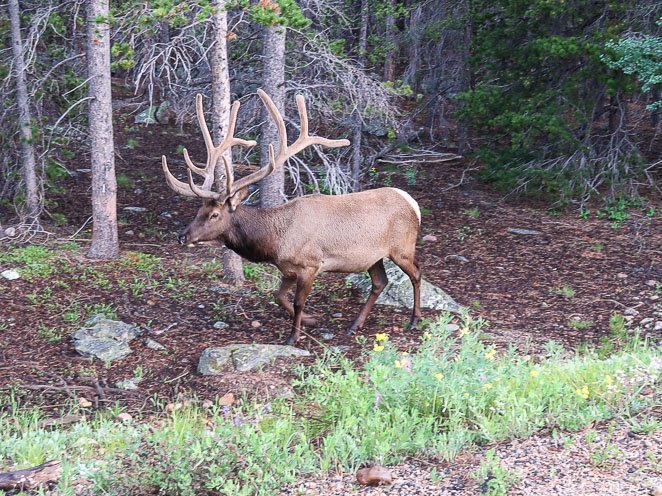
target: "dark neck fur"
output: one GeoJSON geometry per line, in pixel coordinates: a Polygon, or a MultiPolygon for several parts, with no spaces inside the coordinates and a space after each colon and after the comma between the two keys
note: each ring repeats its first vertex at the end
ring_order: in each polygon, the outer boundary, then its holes
{"type": "Polygon", "coordinates": [[[226,246],[243,257],[253,262],[272,262],[276,259],[279,243],[286,224],[286,219],[282,207],[277,207],[273,209],[262,209],[239,205],[230,220],[231,226],[222,236],[222,240],[226,246]],[[281,211],[276,214],[275,210],[281,211]]]}

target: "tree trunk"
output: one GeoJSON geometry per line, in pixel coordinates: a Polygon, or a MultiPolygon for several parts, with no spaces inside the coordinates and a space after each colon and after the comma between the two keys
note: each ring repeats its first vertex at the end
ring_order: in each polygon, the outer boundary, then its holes
{"type": "Polygon", "coordinates": [[[8,5],[10,19],[14,69],[16,76],[17,101],[19,116],[18,122],[20,129],[21,157],[26,193],[28,222],[33,223],[38,223],[41,209],[39,190],[37,184],[36,163],[31,126],[32,120],[29,104],[22,41],[21,37],[19,7],[18,0],[10,0],[8,5]]]}
{"type": "MultiPolygon", "coordinates": [[[[361,151],[362,141],[362,129],[363,123],[360,108],[356,108],[353,113],[352,118],[352,140],[351,167],[352,191],[361,191],[361,186],[360,182],[362,163],[362,155],[361,151]]],[[[367,47],[367,33],[369,17],[369,4],[368,0],[360,0],[360,26],[358,42],[358,56],[357,61],[359,66],[364,70],[365,66],[367,47]]]]}
{"type": "Polygon", "coordinates": [[[88,42],[89,94],[91,98],[89,109],[89,130],[91,141],[92,202],[93,227],[92,243],[87,255],[89,258],[106,259],[118,258],[119,250],[116,210],[116,197],[117,189],[115,172],[112,118],[112,104],[110,70],[110,42],[108,18],[109,14],[109,0],[90,0],[88,7],[88,42]]]}
{"type": "MultiPolygon", "coordinates": [[[[285,52],[286,30],[285,26],[268,26],[264,28],[263,45],[263,89],[269,95],[280,112],[284,116],[284,108],[285,88],[284,84],[285,74],[285,52]]],[[[279,205],[285,202],[284,187],[284,168],[280,167],[260,182],[260,204],[263,209],[279,205]]],[[[266,167],[269,159],[268,148],[270,143],[274,145],[274,151],[277,155],[279,151],[277,143],[278,134],[276,126],[265,107],[263,111],[264,123],[262,127],[262,134],[260,146],[261,166],[266,167]]]]}
{"type": "Polygon", "coordinates": [[[395,14],[396,0],[390,0],[390,11],[386,19],[386,37],[388,45],[388,49],[385,57],[384,68],[384,81],[394,81],[395,77],[395,70],[397,53],[398,49],[397,44],[395,14]]]}
{"type": "MultiPolygon", "coordinates": [[[[212,135],[217,144],[221,142],[227,134],[231,104],[231,96],[227,49],[227,12],[225,8],[226,0],[215,0],[213,4],[215,8],[213,15],[214,27],[214,43],[209,55],[212,80],[212,135]]],[[[224,247],[222,257],[225,277],[234,285],[241,285],[244,280],[242,258],[231,250],[224,247]]],[[[218,183],[224,176],[222,166],[216,166],[216,179],[218,183]]],[[[232,151],[228,150],[225,154],[226,159],[232,165],[232,151]]]]}

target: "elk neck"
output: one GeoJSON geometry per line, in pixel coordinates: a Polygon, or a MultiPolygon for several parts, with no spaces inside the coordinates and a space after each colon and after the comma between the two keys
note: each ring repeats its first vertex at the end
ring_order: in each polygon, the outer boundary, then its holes
{"type": "Polygon", "coordinates": [[[287,205],[266,209],[239,205],[231,217],[230,226],[220,237],[226,246],[243,257],[253,262],[273,262],[276,258],[281,239],[287,225],[289,209],[283,207],[287,205]]]}

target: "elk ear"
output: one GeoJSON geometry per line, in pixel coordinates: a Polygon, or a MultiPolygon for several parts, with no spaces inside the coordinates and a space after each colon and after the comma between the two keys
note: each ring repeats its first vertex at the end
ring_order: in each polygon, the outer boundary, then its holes
{"type": "Polygon", "coordinates": [[[230,212],[234,212],[240,203],[247,198],[248,194],[248,187],[244,187],[236,192],[228,198],[227,203],[229,207],[230,212]]]}

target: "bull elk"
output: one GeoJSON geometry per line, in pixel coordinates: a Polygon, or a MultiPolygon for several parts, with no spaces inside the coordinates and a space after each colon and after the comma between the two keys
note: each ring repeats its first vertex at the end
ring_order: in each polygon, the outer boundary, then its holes
{"type": "Polygon", "coordinates": [[[202,198],[203,202],[194,219],[179,235],[179,243],[184,244],[219,240],[229,248],[250,261],[272,263],[283,273],[280,287],[275,293],[275,301],[293,316],[292,331],[285,343],[294,344],[299,338],[302,322],[309,326],[314,323],[313,317],[303,312],[305,303],[317,275],[322,272],[337,272],[346,273],[368,271],[372,281],[371,293],[347,333],[351,333],[362,327],[376,300],[388,282],[383,263],[383,258],[389,258],[409,276],[413,285],[414,303],[409,329],[416,328],[420,315],[420,290],[421,272],[415,258],[416,243],[421,219],[419,206],[409,194],[396,188],[383,188],[343,195],[314,195],[299,197],[277,207],[264,209],[242,205],[242,201],[247,197],[248,186],[257,182],[285,163],[292,156],[313,144],[329,147],[348,146],[350,141],[309,136],[307,112],[303,96],[296,96],[301,126],[299,137],[289,147],[285,124],[279,111],[265,92],[258,90],[259,95],[277,125],[279,146],[277,155],[270,144],[268,166],[236,181],[232,167],[222,155],[234,145],[255,146],[256,142],[234,138],[234,131],[240,102],[233,103],[226,137],[218,146],[214,145],[204,117],[201,95],[197,95],[196,106],[198,120],[207,150],[207,160],[204,168],[194,165],[185,148],[183,153],[188,169],[188,183],[178,180],[170,172],[164,155],[161,164],[168,184],[178,194],[202,198]],[[220,158],[225,166],[225,187],[217,192],[212,190],[215,168],[220,158]],[[195,185],[192,172],[204,178],[202,186],[195,185]],[[295,287],[293,305],[288,298],[288,291],[295,287]]]}

